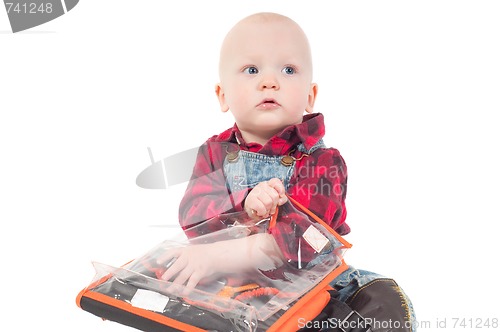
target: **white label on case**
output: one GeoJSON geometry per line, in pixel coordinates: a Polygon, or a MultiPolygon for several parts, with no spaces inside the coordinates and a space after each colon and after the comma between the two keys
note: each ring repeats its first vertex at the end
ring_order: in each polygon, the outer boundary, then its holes
{"type": "Polygon", "coordinates": [[[137,291],[131,300],[131,304],[136,307],[152,311],[159,312],[163,312],[164,308],[165,308],[169,301],[169,297],[163,295],[156,292],[142,289],[138,289],[137,291]]]}
{"type": "Polygon", "coordinates": [[[311,224],[305,232],[304,231],[303,237],[310,246],[318,253],[322,251],[324,247],[328,244],[329,240],[316,228],[312,225],[311,224]]]}

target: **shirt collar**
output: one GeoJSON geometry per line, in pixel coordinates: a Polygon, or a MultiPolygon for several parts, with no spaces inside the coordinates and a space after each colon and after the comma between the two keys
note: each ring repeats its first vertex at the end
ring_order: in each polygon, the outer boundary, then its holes
{"type": "Polygon", "coordinates": [[[301,143],[308,150],[314,146],[325,134],[324,117],[322,113],[315,113],[313,114],[308,114],[303,117],[303,121],[299,124],[289,126],[274,136],[263,146],[260,144],[251,142],[249,143],[245,142],[236,124],[231,128],[217,136],[216,141],[233,142],[239,144],[240,148],[254,152],[271,155],[282,155],[287,153],[301,143]]]}

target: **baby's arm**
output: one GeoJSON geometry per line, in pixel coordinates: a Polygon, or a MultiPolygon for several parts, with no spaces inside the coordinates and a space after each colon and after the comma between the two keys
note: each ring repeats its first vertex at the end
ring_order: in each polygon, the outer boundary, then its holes
{"type": "Polygon", "coordinates": [[[269,234],[264,233],[242,238],[229,240],[206,244],[193,245],[173,250],[170,251],[158,259],[158,264],[163,264],[175,258],[174,262],[162,276],[162,280],[171,280],[177,284],[186,285],[188,290],[192,289],[204,278],[220,274],[226,274],[241,273],[253,269],[259,268],[265,270],[272,269],[282,265],[283,259],[279,249],[273,237],[269,234]]]}
{"type": "MultiPolygon", "coordinates": [[[[204,278],[219,274],[241,273],[250,269],[260,268],[266,270],[273,269],[282,264],[283,260],[281,253],[272,234],[256,234],[247,237],[206,244],[193,245],[182,248],[172,250],[158,259],[158,264],[165,264],[173,259],[173,262],[161,278],[165,280],[170,280],[177,284],[186,284],[187,289],[192,289],[204,278]]],[[[250,217],[259,219],[266,218],[275,213],[277,206],[284,204],[287,200],[284,187],[280,179],[275,178],[262,182],[252,189],[245,200],[244,207],[250,217]]]]}
{"type": "Polygon", "coordinates": [[[223,163],[226,153],[224,147],[219,143],[209,141],[200,147],[191,179],[188,184],[187,188],[179,206],[179,222],[189,238],[200,235],[195,226],[220,214],[242,210],[242,202],[248,191],[241,191],[234,193],[229,192],[223,170],[223,163]]]}

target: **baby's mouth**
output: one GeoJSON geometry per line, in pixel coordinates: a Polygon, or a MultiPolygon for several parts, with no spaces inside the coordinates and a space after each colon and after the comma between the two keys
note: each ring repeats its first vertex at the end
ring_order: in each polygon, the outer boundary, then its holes
{"type": "Polygon", "coordinates": [[[263,109],[275,109],[282,106],[274,99],[270,98],[267,98],[263,100],[257,105],[258,108],[263,109]]]}

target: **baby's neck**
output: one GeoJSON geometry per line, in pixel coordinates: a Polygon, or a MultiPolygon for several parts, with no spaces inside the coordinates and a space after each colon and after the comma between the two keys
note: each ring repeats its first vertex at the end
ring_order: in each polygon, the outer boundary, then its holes
{"type": "Polygon", "coordinates": [[[247,144],[250,143],[257,143],[263,146],[269,141],[269,139],[276,135],[279,131],[278,132],[260,133],[255,133],[247,131],[244,131],[240,130],[242,136],[244,140],[247,144]]]}

